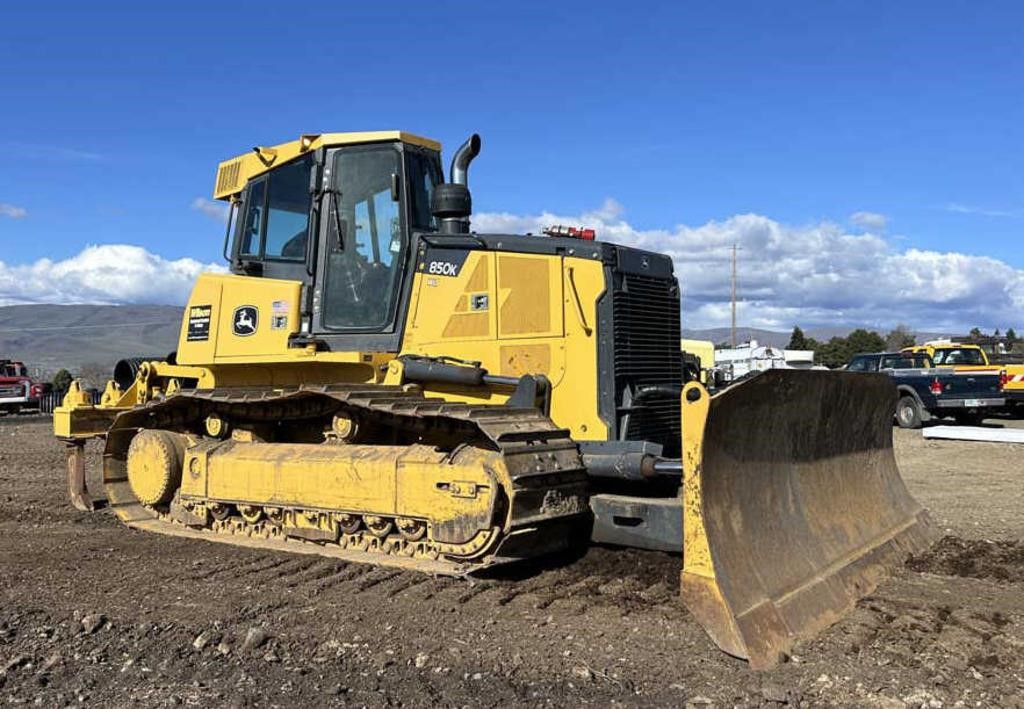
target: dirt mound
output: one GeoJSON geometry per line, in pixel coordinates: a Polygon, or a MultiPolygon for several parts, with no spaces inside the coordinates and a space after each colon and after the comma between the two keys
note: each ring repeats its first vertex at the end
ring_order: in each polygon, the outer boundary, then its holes
{"type": "Polygon", "coordinates": [[[848,650],[854,653],[866,651],[902,664],[925,668],[932,672],[967,672],[972,667],[978,674],[992,674],[988,669],[1009,666],[1016,662],[1019,640],[1005,632],[1011,621],[998,611],[987,611],[897,599],[876,597],[862,603],[844,630],[847,634],[848,650]]]}
{"type": "Polygon", "coordinates": [[[1024,582],[1024,543],[1017,541],[966,540],[955,536],[945,536],[928,551],[912,557],[908,562],[908,567],[915,571],[970,578],[989,579],[1012,582],[1024,582]]]}

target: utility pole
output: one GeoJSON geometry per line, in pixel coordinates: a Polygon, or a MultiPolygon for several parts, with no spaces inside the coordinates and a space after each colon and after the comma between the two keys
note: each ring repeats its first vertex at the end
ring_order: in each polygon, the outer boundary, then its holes
{"type": "Polygon", "coordinates": [[[732,286],[731,293],[731,344],[734,349],[737,345],[736,327],[737,325],[737,246],[734,242],[732,246],[732,277],[731,282],[732,286]]]}

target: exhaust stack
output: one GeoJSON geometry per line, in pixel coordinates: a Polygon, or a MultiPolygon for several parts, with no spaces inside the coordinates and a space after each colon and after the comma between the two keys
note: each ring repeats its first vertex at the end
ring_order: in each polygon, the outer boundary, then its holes
{"type": "Polygon", "coordinates": [[[462,234],[469,233],[469,218],[472,212],[471,196],[468,186],[468,168],[473,159],[479,154],[481,146],[480,136],[475,133],[459,147],[452,159],[449,176],[449,182],[436,186],[431,203],[432,214],[439,219],[439,230],[441,234],[462,234]]]}

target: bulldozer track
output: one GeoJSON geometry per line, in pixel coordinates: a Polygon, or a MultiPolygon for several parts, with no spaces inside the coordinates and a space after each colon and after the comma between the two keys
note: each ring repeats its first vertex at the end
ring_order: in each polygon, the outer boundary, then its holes
{"type": "MultiPolygon", "coordinates": [[[[424,395],[415,388],[379,385],[331,385],[289,388],[239,387],[181,391],[121,413],[107,435],[104,478],[112,508],[128,526],[171,535],[197,537],[267,550],[291,551],[447,575],[461,575],[503,562],[561,549],[574,542],[585,525],[587,475],[571,435],[536,409],[456,403],[424,395]],[[339,534],[337,543],[312,541],[291,536],[267,519],[250,523],[237,516],[200,526],[185,524],[169,511],[142,505],[130,491],[124,464],[128,444],[137,432],[148,428],[194,433],[211,413],[234,422],[300,424],[339,414],[356,418],[384,433],[380,445],[406,445],[411,441],[436,445],[453,440],[499,452],[513,482],[509,497],[521,495],[544,501],[532,506],[510,504],[510,521],[475,546],[457,548],[426,539],[411,541],[394,532],[382,539],[365,530],[339,534]],[[511,543],[518,550],[508,558],[500,555],[511,543]]],[[[313,565],[285,566],[273,576],[289,576],[307,571],[313,565]]],[[[217,575],[218,569],[199,573],[217,575]]]]}

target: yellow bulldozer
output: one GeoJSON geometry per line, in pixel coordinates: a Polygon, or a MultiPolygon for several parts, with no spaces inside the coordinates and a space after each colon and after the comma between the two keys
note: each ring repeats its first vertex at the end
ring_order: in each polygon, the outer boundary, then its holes
{"type": "Polygon", "coordinates": [[[555,226],[536,236],[472,232],[468,168],[481,147],[476,134],[456,151],[445,181],[439,143],[406,132],[303,134],[298,140],[254,150],[220,164],[213,196],[232,205],[223,249],[231,272],[200,275],[185,308],[177,350],[169,356],[120,361],[98,405],[75,384],[54,414],[55,435],[66,443],[69,491],[76,508],[94,509],[86,484],[84,445],[89,438],[104,439],[103,480],[107,505],[127,526],[162,533],[456,575],[598,543],[681,553],[682,599],[719,646],[757,667],[771,666],[797,641],[830,624],[933,535],[927,514],[907,493],[894,460],[891,426],[896,393],[888,377],[836,372],[770,370],[714,394],[689,374],[680,353],[680,287],[666,255],[598,241],[587,228],[555,226]]]}

